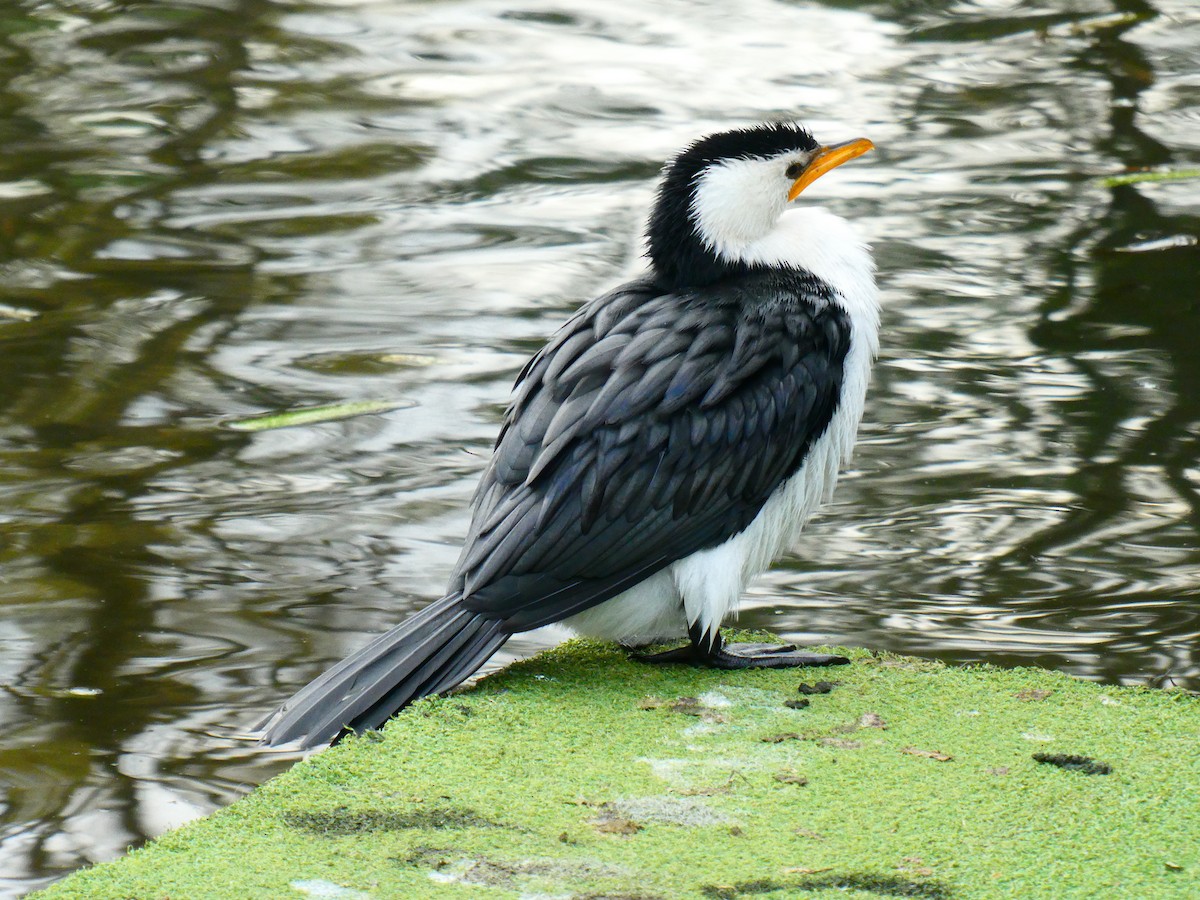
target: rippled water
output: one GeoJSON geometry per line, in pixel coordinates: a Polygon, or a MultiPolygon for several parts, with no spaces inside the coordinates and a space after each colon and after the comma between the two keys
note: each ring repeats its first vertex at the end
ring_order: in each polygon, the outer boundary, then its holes
{"type": "MultiPolygon", "coordinates": [[[[0,893],[12,896],[228,802],[291,761],[258,751],[240,731],[330,662],[440,592],[466,526],[465,508],[518,367],[576,304],[639,268],[637,237],[660,161],[699,133],[779,115],[801,118],[828,140],[867,135],[880,149],[805,193],[858,223],[875,245],[885,297],[884,345],[853,470],[790,560],[756,585],[742,620],[793,636],[965,660],[1052,666],[1092,678],[1200,687],[1200,181],[1103,187],[1098,178],[1133,168],[1200,165],[1200,14],[1191,0],[1035,2],[594,3],[200,0],[11,0],[0,13],[0,674],[0,893]],[[255,434],[224,427],[240,416],[363,398],[415,403],[388,413],[255,434]]],[[[527,653],[562,637],[552,629],[512,641],[511,654],[527,653]]]]}

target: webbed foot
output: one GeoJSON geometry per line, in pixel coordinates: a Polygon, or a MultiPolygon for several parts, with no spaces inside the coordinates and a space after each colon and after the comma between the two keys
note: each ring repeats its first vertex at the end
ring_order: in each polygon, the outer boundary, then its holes
{"type": "Polygon", "coordinates": [[[685,646],[651,654],[634,654],[639,661],[656,664],[686,664],[722,669],[820,667],[850,664],[849,658],[837,655],[805,653],[792,644],[744,643],[727,644],[718,631],[710,641],[708,636],[694,627],[689,628],[690,643],[685,646]]]}

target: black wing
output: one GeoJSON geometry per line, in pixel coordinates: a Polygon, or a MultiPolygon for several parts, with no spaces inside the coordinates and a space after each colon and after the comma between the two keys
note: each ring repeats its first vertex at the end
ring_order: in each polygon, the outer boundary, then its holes
{"type": "Polygon", "coordinates": [[[663,293],[647,281],[633,282],[587,304],[521,372],[494,454],[476,494],[470,533],[451,582],[451,591],[462,591],[465,607],[500,621],[507,632],[521,631],[559,620],[610,598],[673,562],[726,541],[749,525],[773,491],[799,468],[813,441],[825,431],[837,406],[850,337],[850,320],[823,281],[797,273],[763,272],[712,288],[663,293]]]}

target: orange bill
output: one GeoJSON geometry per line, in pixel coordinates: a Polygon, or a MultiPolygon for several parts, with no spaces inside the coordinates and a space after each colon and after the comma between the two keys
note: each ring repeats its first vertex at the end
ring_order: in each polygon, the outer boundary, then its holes
{"type": "Polygon", "coordinates": [[[826,173],[874,148],[873,142],[864,138],[860,138],[829,146],[820,147],[804,171],[793,183],[788,194],[788,202],[794,201],[806,187],[826,173]]]}

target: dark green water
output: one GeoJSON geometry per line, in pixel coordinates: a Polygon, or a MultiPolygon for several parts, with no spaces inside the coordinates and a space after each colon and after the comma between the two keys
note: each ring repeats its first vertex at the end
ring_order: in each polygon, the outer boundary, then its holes
{"type": "MultiPolygon", "coordinates": [[[[465,508],[518,367],[575,305],[638,268],[636,238],[660,161],[699,133],[782,114],[801,118],[828,140],[867,135],[880,149],[805,193],[855,221],[875,245],[885,297],[884,345],[854,467],[792,558],[756,586],[741,620],[805,640],[845,642],[964,661],[1041,665],[1116,682],[1200,685],[1200,180],[1104,187],[1098,178],[1130,169],[1200,167],[1200,10],[1192,0],[1035,2],[586,3],[198,0],[7,0],[0,12],[0,729],[0,895],[13,896],[228,802],[290,762],[255,750],[243,729],[327,664],[440,592],[466,526],[465,508]],[[224,423],[254,413],[369,398],[416,404],[383,414],[258,433],[233,432],[224,423]]],[[[519,655],[559,640],[557,631],[511,642],[519,655]]]]}

